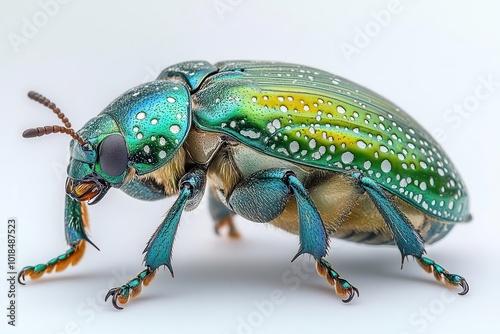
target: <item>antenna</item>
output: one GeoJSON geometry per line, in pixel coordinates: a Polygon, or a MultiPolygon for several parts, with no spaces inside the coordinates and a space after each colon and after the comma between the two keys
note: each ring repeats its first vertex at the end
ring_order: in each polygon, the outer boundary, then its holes
{"type": "Polygon", "coordinates": [[[65,127],[63,127],[56,125],[47,126],[34,128],[30,128],[24,131],[22,135],[25,138],[30,138],[37,137],[54,133],[64,133],[70,135],[71,137],[79,142],[79,144],[83,146],[86,142],[71,128],[71,124],[68,119],[55,104],[48,99],[42,95],[31,90],[28,94],[29,98],[47,107],[53,111],[63,123],[65,127]]]}

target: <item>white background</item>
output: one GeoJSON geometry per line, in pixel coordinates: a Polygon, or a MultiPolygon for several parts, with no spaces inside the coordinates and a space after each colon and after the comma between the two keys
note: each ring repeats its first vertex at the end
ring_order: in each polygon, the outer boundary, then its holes
{"type": "MultiPolygon", "coordinates": [[[[59,123],[51,112],[26,98],[27,90],[37,90],[56,102],[77,129],[126,89],[154,78],[165,66],[188,60],[262,59],[299,63],[327,70],[374,89],[398,104],[433,133],[439,133],[439,140],[462,174],[470,193],[473,223],[457,226],[443,241],[427,248],[428,255],[451,271],[466,276],[472,290],[463,298],[437,283],[411,259],[401,272],[397,248],[357,245],[333,239],[329,259],[337,270],[360,290],[360,296],[345,306],[324,279],[312,272],[312,262],[305,257],[289,264],[298,247],[298,236],[237,218],[237,224],[244,238],[237,242],[214,235],[205,201],[196,212],[184,215],[178,232],[173,259],[175,279],[162,269],[152,284],[120,313],[102,299],[107,289],[123,283],[142,269],[142,249],[171,204],[173,199],[152,203],[136,201],[115,190],[90,210],[92,239],[102,250],[89,249],[79,265],[18,288],[17,328],[6,325],[7,287],[3,273],[0,288],[1,328],[13,333],[120,333],[159,331],[173,333],[330,333],[368,332],[401,333],[498,332],[499,223],[498,131],[500,103],[500,6],[494,1],[369,0],[363,1],[267,1],[263,0],[149,1],[72,1],[54,6],[52,0],[4,2],[0,5],[1,155],[1,253],[6,254],[6,218],[18,218],[18,267],[44,262],[66,250],[63,228],[64,183],[69,137],[57,134],[35,140],[23,140],[20,133],[29,127],[59,123]],[[454,109],[457,105],[465,111],[460,115],[454,109]],[[36,30],[26,28],[37,23],[36,30]],[[487,79],[495,84],[485,86],[487,79]]],[[[6,273],[6,255],[0,255],[1,272],[6,273]]]]}

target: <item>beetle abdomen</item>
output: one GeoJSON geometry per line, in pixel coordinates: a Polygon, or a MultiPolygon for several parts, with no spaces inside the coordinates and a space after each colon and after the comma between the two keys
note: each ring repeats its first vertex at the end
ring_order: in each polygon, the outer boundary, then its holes
{"type": "MultiPolygon", "coordinates": [[[[309,180],[313,185],[308,188],[309,193],[322,217],[326,229],[330,236],[355,242],[377,245],[382,244],[394,244],[393,237],[382,217],[367,194],[360,192],[353,179],[343,173],[335,173],[327,178],[323,178],[318,184],[313,180],[309,180]]],[[[396,205],[408,218],[411,223],[420,234],[426,243],[433,243],[441,239],[450,231],[454,224],[442,222],[435,219],[395,196],[391,196],[396,205]]],[[[299,234],[299,223],[296,204],[295,200],[290,200],[283,213],[270,223],[293,234],[299,234]]]]}
{"type": "Polygon", "coordinates": [[[439,220],[458,222],[469,220],[468,195],[457,171],[441,148],[426,130],[396,106],[377,94],[348,80],[323,71],[298,65],[263,62],[226,62],[218,64],[219,72],[206,80],[195,95],[197,103],[194,113],[194,123],[203,130],[223,133],[267,155],[308,166],[345,173],[355,170],[362,171],[389,192],[439,220]]]}
{"type": "MultiPolygon", "coordinates": [[[[235,185],[256,172],[272,168],[284,168],[292,170],[306,187],[323,220],[325,228],[330,236],[350,241],[371,244],[393,244],[393,238],[384,220],[367,194],[361,192],[356,180],[348,174],[317,169],[306,166],[295,165],[256,151],[242,144],[235,144],[224,148],[217,152],[209,170],[209,179],[212,185],[216,188],[223,203],[227,203],[225,199],[230,195],[235,185]]],[[[401,211],[407,216],[411,223],[427,243],[432,243],[440,239],[450,230],[453,224],[448,224],[433,218],[394,195],[389,195],[401,211]]],[[[269,222],[279,228],[294,234],[299,234],[299,218],[296,201],[292,196],[288,201],[283,212],[277,217],[269,222]]],[[[263,219],[254,219],[246,217],[251,220],[261,222],[263,219]]],[[[254,207],[252,212],[259,211],[254,207]]]]}

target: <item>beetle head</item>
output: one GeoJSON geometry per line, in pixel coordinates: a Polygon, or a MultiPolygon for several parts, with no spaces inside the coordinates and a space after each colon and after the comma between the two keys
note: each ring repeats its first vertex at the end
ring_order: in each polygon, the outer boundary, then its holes
{"type": "Polygon", "coordinates": [[[124,137],[119,130],[115,121],[108,115],[102,114],[97,117],[90,120],[78,133],[86,142],[82,145],[76,140],[72,140],[70,144],[70,161],[68,167],[68,177],[66,183],[66,191],[68,195],[80,201],[89,201],[89,204],[94,204],[104,197],[110,187],[120,187],[124,182],[126,176],[130,169],[128,166],[129,156],[124,137]]]}
{"type": "Polygon", "coordinates": [[[138,86],[124,93],[109,105],[101,114],[87,122],[80,131],[75,132],[67,119],[54,104],[44,97],[34,92],[28,93],[29,97],[53,110],[63,122],[66,127],[50,126],[28,129],[23,133],[23,137],[35,137],[57,132],[69,134],[73,139],[70,144],[71,153],[66,184],[66,193],[76,200],[85,201],[94,204],[104,197],[110,187],[120,188],[126,181],[129,173],[134,172],[138,175],[148,174],[168,163],[179,149],[186,137],[190,127],[190,94],[185,86],[178,83],[161,80],[138,86]]]}
{"type": "Polygon", "coordinates": [[[103,114],[90,120],[78,133],[74,131],[65,115],[51,102],[40,94],[33,92],[29,92],[28,97],[50,108],[62,120],[64,127],[55,125],[28,129],[23,133],[23,137],[30,138],[55,133],[66,133],[73,138],[70,144],[70,161],[68,167],[68,177],[66,183],[66,193],[78,201],[89,201],[89,204],[94,204],[102,199],[111,186],[120,187],[123,183],[128,170],[128,153],[125,141],[116,123],[109,115],[103,114]]]}

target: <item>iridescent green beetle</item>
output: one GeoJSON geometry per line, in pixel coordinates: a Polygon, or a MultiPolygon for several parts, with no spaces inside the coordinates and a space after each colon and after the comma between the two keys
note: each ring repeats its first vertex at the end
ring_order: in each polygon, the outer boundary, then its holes
{"type": "Polygon", "coordinates": [[[412,255],[425,270],[447,285],[463,287],[461,294],[468,293],[468,284],[461,276],[450,273],[433,261],[424,257],[424,242],[432,243],[444,237],[455,224],[470,220],[467,191],[457,171],[441,148],[419,124],[396,106],[370,90],[327,72],[299,65],[269,62],[234,61],[211,64],[201,61],[182,63],[165,69],[155,81],[141,85],[124,93],[75,134],[68,121],[56,106],[34,92],[29,96],[52,109],[63,120],[65,127],[52,126],[26,130],[23,136],[32,137],[55,132],[68,133],[73,137],[66,189],[65,229],[67,241],[71,248],[64,254],[44,264],[24,268],[18,277],[20,282],[27,276],[35,278],[54,269],[61,270],[81,259],[86,241],[91,243],[86,233],[87,219],[85,202],[97,203],[111,186],[139,199],[155,200],[174,195],[178,198],[144,249],[145,269],[124,285],[111,289],[108,294],[116,308],[140,292],[142,285],[148,285],[161,265],[165,265],[172,273],[171,254],[174,239],[182,211],[196,208],[202,197],[208,180],[210,210],[218,228],[228,224],[232,236],[238,236],[231,219],[235,213],[255,222],[267,222],[300,236],[300,249],[294,258],[307,252],[316,259],[317,269],[348,303],[359,291],[339,275],[325,259],[330,236],[368,244],[397,244],[403,259],[412,255]]]}

